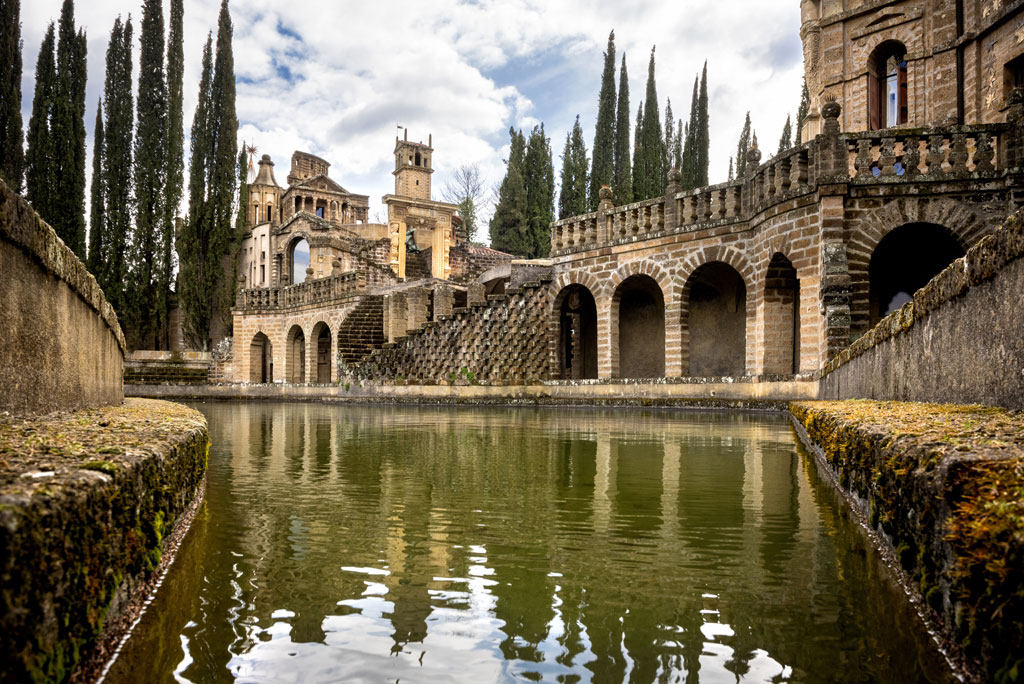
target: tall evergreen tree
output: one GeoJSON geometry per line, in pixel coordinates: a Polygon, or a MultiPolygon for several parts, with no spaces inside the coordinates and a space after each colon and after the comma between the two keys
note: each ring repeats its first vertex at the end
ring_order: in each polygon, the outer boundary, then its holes
{"type": "Polygon", "coordinates": [[[109,302],[121,316],[125,310],[125,294],[129,260],[127,251],[131,229],[132,163],[134,104],[132,89],[132,26],[130,17],[123,24],[119,16],[114,22],[107,48],[104,93],[105,123],[102,167],[105,220],[102,226],[101,247],[101,261],[96,276],[109,302]]]}
{"type": "Polygon", "coordinates": [[[550,224],[554,219],[554,175],[551,149],[542,124],[534,127],[528,142],[524,159],[528,232],[528,258],[545,258],[550,252],[550,224]]]}
{"type": "Polygon", "coordinates": [[[695,77],[693,88],[689,118],[685,128],[685,138],[682,151],[681,182],[683,189],[691,189],[697,187],[696,174],[696,143],[695,138],[699,115],[699,79],[695,77]]]}
{"type": "Polygon", "coordinates": [[[663,175],[664,153],[664,141],[662,133],[655,80],[655,52],[652,48],[649,66],[642,123],[639,139],[640,149],[639,160],[642,167],[641,173],[637,174],[636,164],[633,173],[640,176],[639,192],[634,200],[642,200],[656,197],[664,193],[663,175]]]}
{"type": "Polygon", "coordinates": [[[64,0],[58,24],[56,58],[56,82],[50,118],[50,128],[53,144],[56,186],[54,190],[51,226],[80,259],[86,260],[85,220],[86,160],[85,100],[87,43],[85,33],[75,27],[73,0],[64,0]]]}
{"type": "Polygon", "coordinates": [[[674,135],[675,131],[675,120],[673,116],[670,98],[667,98],[664,128],[664,158],[662,166],[664,175],[663,182],[667,182],[667,174],[673,164],[673,156],[675,145],[674,135]]]}
{"type": "Polygon", "coordinates": [[[746,114],[745,121],[738,142],[736,158],[736,177],[742,180],[745,176],[746,158],[748,150],[750,146],[751,124],[749,110],[746,114]]]}
{"type": "Polygon", "coordinates": [[[526,230],[527,220],[527,207],[526,186],[524,177],[525,139],[521,131],[510,128],[510,152],[505,176],[499,188],[498,199],[489,227],[491,245],[494,249],[525,257],[528,251],[526,230]]]}
{"type": "Polygon", "coordinates": [[[162,255],[162,228],[164,224],[165,146],[167,96],[164,75],[164,30],[162,0],[144,0],[140,36],[140,58],[133,168],[135,223],[131,253],[132,263],[132,285],[125,317],[129,323],[125,331],[129,346],[133,348],[155,348],[161,338],[159,304],[159,262],[162,255]]]}
{"type": "Polygon", "coordinates": [[[809,110],[809,94],[806,82],[806,78],[804,78],[802,86],[801,98],[797,113],[795,139],[795,144],[800,145],[803,141],[803,125],[809,110]]]}
{"type": "Polygon", "coordinates": [[[237,234],[240,235],[244,233],[246,228],[246,209],[249,203],[248,171],[246,144],[243,140],[243,144],[239,151],[237,163],[238,185],[238,211],[236,215],[236,224],[235,229],[237,234]]]}
{"type": "Polygon", "coordinates": [[[20,0],[0,0],[0,176],[14,192],[21,192],[24,171],[24,156],[21,108],[22,50],[20,14],[20,0]]]}
{"type": "Polygon", "coordinates": [[[102,263],[102,238],[104,233],[105,213],[103,171],[103,155],[104,139],[102,98],[97,104],[94,132],[92,175],[90,191],[90,207],[88,265],[90,272],[97,274],[102,263]]]}
{"type": "Polygon", "coordinates": [[[637,115],[634,130],[632,175],[632,200],[638,200],[642,198],[643,189],[646,183],[645,168],[641,158],[642,152],[641,137],[643,118],[643,100],[638,105],[637,115]]]}
{"type": "Polygon", "coordinates": [[[709,120],[709,108],[707,86],[707,62],[705,61],[701,77],[697,111],[696,130],[694,134],[694,187],[702,187],[709,184],[709,151],[710,143],[709,120]]]}
{"type": "Polygon", "coordinates": [[[632,160],[630,154],[630,113],[628,78],[625,57],[624,53],[621,61],[616,120],[615,141],[613,160],[614,168],[612,187],[613,191],[613,202],[617,205],[630,204],[633,200],[632,160]]]}
{"type": "Polygon", "coordinates": [[[50,119],[53,101],[56,96],[55,27],[52,21],[45,34],[37,59],[34,95],[28,131],[25,169],[27,196],[34,209],[43,219],[52,225],[56,176],[53,141],[50,130],[50,119]]]}
{"type": "Polygon", "coordinates": [[[616,104],[615,81],[615,57],[614,30],[609,36],[606,52],[604,54],[604,65],[600,91],[593,149],[592,166],[590,177],[590,210],[596,210],[599,200],[599,191],[603,185],[611,185],[614,168],[614,159],[616,104]]]}
{"type": "Polygon", "coordinates": [[[728,173],[727,180],[730,181],[734,180],[734,175],[733,158],[731,155],[729,159],[728,173]]]}
{"type": "Polygon", "coordinates": [[[682,149],[684,138],[684,124],[682,119],[678,119],[676,123],[676,133],[674,137],[673,162],[673,166],[679,169],[682,169],[683,158],[682,149]]]}
{"type": "Polygon", "coordinates": [[[180,207],[183,189],[184,151],[183,116],[182,106],[184,57],[183,46],[183,0],[170,0],[170,29],[167,47],[167,112],[165,141],[166,155],[165,170],[166,174],[163,206],[164,212],[161,229],[161,255],[158,267],[158,324],[163,336],[162,345],[165,349],[170,348],[170,328],[169,321],[171,292],[175,265],[175,253],[173,248],[175,223],[180,207]]]}
{"type": "Polygon", "coordinates": [[[186,336],[190,345],[207,350],[213,342],[212,335],[222,326],[226,331],[234,284],[234,257],[239,241],[233,219],[237,185],[237,123],[232,46],[232,27],[227,0],[222,0],[218,24],[216,57],[212,59],[209,39],[204,49],[203,68],[199,98],[192,130],[192,159],[190,173],[190,198],[189,217],[181,240],[182,298],[186,336]]]}
{"type": "Polygon", "coordinates": [[[793,144],[792,141],[792,128],[790,116],[788,114],[780,139],[778,153],[780,154],[791,148],[793,144]]]}
{"type": "Polygon", "coordinates": [[[557,218],[561,219],[586,213],[588,209],[587,195],[588,179],[588,171],[587,154],[578,115],[571,131],[567,133],[564,151],[562,156],[563,162],[560,180],[559,210],[557,218]]]}

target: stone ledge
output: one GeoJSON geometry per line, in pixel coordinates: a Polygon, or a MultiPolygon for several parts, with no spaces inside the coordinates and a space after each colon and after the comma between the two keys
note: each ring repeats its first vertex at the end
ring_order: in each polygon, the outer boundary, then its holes
{"type": "Polygon", "coordinates": [[[46,271],[65,283],[99,314],[116,339],[122,351],[126,350],[125,340],[113,308],[107,301],[95,277],[89,273],[85,266],[63,242],[52,228],[39,217],[26,200],[15,193],[0,179],[0,237],[22,248],[46,271]]]}
{"type": "Polygon", "coordinates": [[[1024,412],[979,406],[853,400],[834,402],[793,402],[790,409],[818,456],[891,559],[908,592],[915,597],[926,620],[937,626],[951,655],[964,667],[972,681],[1005,681],[1024,667],[1024,634],[1019,630],[1024,610],[1024,412]]]}
{"type": "Polygon", "coordinates": [[[157,578],[160,566],[168,562],[169,536],[182,534],[191,509],[200,499],[207,461],[208,435],[205,420],[198,412],[170,402],[130,399],[122,405],[19,420],[0,415],[0,594],[2,602],[0,657],[6,675],[17,681],[68,681],[79,665],[91,671],[124,629],[157,578]]]}

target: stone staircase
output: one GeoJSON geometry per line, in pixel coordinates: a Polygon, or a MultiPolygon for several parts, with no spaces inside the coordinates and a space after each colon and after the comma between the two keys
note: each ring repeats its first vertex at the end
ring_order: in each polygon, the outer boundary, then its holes
{"type": "Polygon", "coordinates": [[[383,297],[379,295],[366,295],[344,320],[338,331],[338,352],[344,365],[359,363],[376,348],[387,342],[383,332],[383,297]]]}
{"type": "Polygon", "coordinates": [[[407,282],[432,278],[430,263],[423,252],[408,252],[406,256],[406,267],[405,276],[407,282]]]}

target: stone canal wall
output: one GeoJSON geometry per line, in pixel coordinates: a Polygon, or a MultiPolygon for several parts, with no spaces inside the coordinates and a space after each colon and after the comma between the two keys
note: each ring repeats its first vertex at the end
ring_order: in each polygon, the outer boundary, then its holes
{"type": "Polygon", "coordinates": [[[82,263],[25,201],[0,181],[0,347],[0,410],[20,415],[40,412],[116,404],[123,400],[122,377],[125,342],[115,314],[96,281],[82,263]]]}
{"type": "Polygon", "coordinates": [[[802,437],[810,443],[856,511],[891,557],[910,594],[918,596],[923,614],[940,629],[954,658],[964,665],[972,681],[1017,681],[1016,673],[1024,670],[1024,590],[1024,414],[992,407],[863,401],[800,402],[790,405],[802,437]]]}
{"type": "Polygon", "coordinates": [[[0,418],[0,630],[1,681],[54,682],[91,680],[149,594],[200,501],[207,459],[208,435],[204,418],[197,412],[174,403],[130,398],[123,406],[90,409],[39,419],[0,418]]]}
{"type": "Polygon", "coordinates": [[[823,367],[820,380],[821,399],[869,398],[911,401],[978,403],[1024,410],[1024,257],[1024,214],[1018,213],[1008,218],[999,230],[983,239],[913,295],[913,300],[887,317],[823,367]]]}

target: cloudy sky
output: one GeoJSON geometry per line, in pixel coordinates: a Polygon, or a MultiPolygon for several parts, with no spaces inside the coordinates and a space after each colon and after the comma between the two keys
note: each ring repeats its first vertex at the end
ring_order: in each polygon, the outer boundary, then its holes
{"type": "MultiPolygon", "coordinates": [[[[695,0],[610,2],[606,0],[458,0],[347,2],[316,0],[231,0],[240,136],[274,158],[277,181],[284,185],[291,153],[298,148],[331,161],[331,176],[351,191],[370,195],[372,216],[383,214],[380,196],[393,190],[393,144],[398,125],[408,127],[410,140],[425,140],[432,133],[435,149],[434,196],[436,200],[450,172],[461,164],[478,163],[490,187],[500,182],[508,149],[508,127],[528,129],[542,121],[551,139],[557,178],[566,133],[578,113],[589,149],[592,145],[602,61],[609,30],[615,29],[617,61],[625,51],[634,113],[644,93],[650,49],[656,45],[656,78],[661,116],[670,97],[676,118],[687,118],[694,77],[707,58],[710,101],[711,182],[723,182],[747,109],[765,151],[774,151],[787,114],[795,113],[799,100],[803,58],[799,39],[799,3],[795,0],[695,0]]],[[[102,92],[106,43],[115,17],[132,15],[135,32],[137,77],[141,0],[78,0],[75,18],[88,34],[87,128],[91,139],[97,101],[102,92]]],[[[185,98],[186,140],[196,101],[202,45],[209,30],[216,30],[219,0],[185,0],[185,98]]],[[[61,0],[22,0],[22,34],[24,42],[23,114],[26,128],[30,114],[37,52],[48,22],[58,18],[61,0]]]]}

